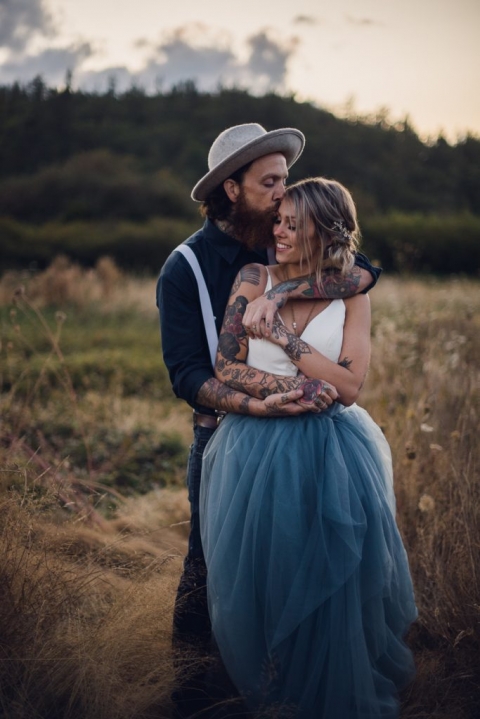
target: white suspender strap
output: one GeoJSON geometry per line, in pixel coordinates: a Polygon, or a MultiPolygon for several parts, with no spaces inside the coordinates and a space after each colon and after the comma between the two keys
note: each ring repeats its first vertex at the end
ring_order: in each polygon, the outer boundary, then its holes
{"type": "Polygon", "coordinates": [[[211,301],[205,281],[199,264],[196,255],[188,245],[182,244],[174,249],[181,253],[185,258],[189,264],[195,276],[197,282],[202,313],[205,330],[211,359],[212,367],[214,367],[218,343],[218,336],[211,301]]]}

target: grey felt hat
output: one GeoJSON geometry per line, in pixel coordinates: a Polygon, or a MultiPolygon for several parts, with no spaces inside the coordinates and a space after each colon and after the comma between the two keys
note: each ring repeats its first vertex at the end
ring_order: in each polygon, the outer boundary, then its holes
{"type": "Polygon", "coordinates": [[[208,163],[209,171],[194,187],[191,194],[192,199],[196,201],[203,201],[219,184],[228,179],[230,175],[243,166],[266,155],[279,152],[285,156],[288,168],[294,163],[302,153],[305,143],[305,138],[302,132],[293,128],[283,128],[268,132],[260,125],[256,123],[250,123],[231,127],[223,131],[212,144],[208,157],[208,163]]]}

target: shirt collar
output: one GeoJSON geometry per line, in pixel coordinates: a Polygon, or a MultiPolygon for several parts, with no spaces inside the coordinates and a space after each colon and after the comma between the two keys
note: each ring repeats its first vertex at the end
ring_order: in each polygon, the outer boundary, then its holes
{"type": "MultiPolygon", "coordinates": [[[[233,264],[237,258],[241,250],[246,248],[237,240],[221,230],[211,220],[207,218],[204,225],[203,232],[203,236],[210,244],[229,264],[233,264]]],[[[259,256],[259,259],[264,259],[265,252],[254,250],[252,251],[259,256]]]]}

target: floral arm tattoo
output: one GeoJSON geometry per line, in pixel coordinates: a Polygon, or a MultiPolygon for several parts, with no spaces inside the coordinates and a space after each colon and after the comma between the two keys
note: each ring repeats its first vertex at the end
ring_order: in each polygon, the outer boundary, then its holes
{"type": "Polygon", "coordinates": [[[358,292],[363,271],[355,265],[350,271],[343,275],[335,270],[327,270],[322,273],[322,282],[319,288],[315,276],[307,276],[285,281],[276,285],[264,295],[267,299],[276,301],[277,309],[281,309],[288,299],[338,299],[352,297],[358,292]]]}
{"type": "Polygon", "coordinates": [[[203,384],[196,397],[197,402],[205,406],[228,412],[234,412],[238,414],[250,414],[250,405],[253,399],[246,394],[239,402],[239,393],[216,379],[212,377],[203,384]]]}
{"type": "MultiPolygon", "coordinates": [[[[244,392],[258,399],[263,399],[271,394],[288,392],[301,386],[302,382],[301,378],[295,377],[279,376],[258,370],[245,364],[244,360],[238,359],[239,355],[246,356],[248,349],[248,338],[242,323],[248,300],[244,295],[232,296],[227,307],[219,341],[216,365],[216,374],[218,379],[232,389],[244,392]]],[[[251,282],[256,278],[252,276],[244,281],[251,282]]]]}

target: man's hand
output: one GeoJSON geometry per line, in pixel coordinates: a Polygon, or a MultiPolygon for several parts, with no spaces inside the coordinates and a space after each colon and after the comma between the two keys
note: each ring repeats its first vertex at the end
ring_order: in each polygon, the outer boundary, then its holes
{"type": "Polygon", "coordinates": [[[299,389],[293,390],[289,392],[273,394],[267,397],[263,402],[265,410],[265,416],[293,416],[301,414],[307,411],[318,413],[328,408],[337,398],[338,394],[335,388],[328,383],[320,380],[305,378],[299,389]]]}
{"type": "Polygon", "coordinates": [[[312,404],[304,403],[300,404],[303,394],[303,390],[298,389],[283,393],[278,393],[270,395],[262,401],[263,410],[260,416],[271,417],[294,416],[302,414],[309,411],[316,411],[312,404]]]}
{"type": "Polygon", "coordinates": [[[242,322],[249,338],[253,339],[265,337],[266,338],[270,337],[275,314],[282,307],[285,302],[282,298],[282,295],[274,295],[273,298],[270,292],[257,298],[248,304],[242,322]]]}

